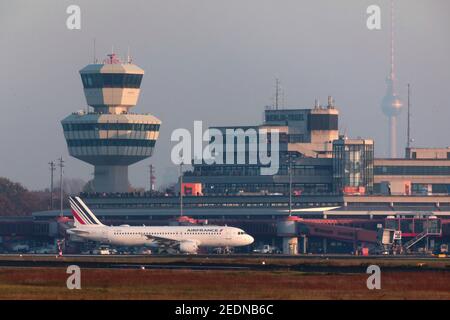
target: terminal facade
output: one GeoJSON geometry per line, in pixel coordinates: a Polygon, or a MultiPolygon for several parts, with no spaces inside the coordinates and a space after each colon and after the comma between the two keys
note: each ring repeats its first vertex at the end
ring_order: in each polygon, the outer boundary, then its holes
{"type": "Polygon", "coordinates": [[[450,148],[407,148],[405,158],[374,158],[376,144],[372,139],[350,138],[339,134],[339,112],[330,96],[327,107],[322,107],[317,104],[311,109],[266,109],[264,113],[264,123],[260,125],[246,126],[212,127],[224,131],[228,128],[235,130],[278,128],[280,138],[280,166],[277,174],[270,176],[260,175],[260,164],[241,164],[237,165],[217,164],[194,164],[192,170],[185,173],[183,179],[184,183],[201,184],[202,195],[270,195],[289,194],[290,181],[293,194],[314,195],[419,195],[448,194],[450,190],[450,148]]]}

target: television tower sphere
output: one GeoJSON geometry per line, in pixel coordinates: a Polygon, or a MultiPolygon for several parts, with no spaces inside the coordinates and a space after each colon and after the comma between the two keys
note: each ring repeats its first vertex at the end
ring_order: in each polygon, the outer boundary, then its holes
{"type": "Polygon", "coordinates": [[[93,110],[73,113],[61,121],[70,155],[94,166],[94,177],[93,184],[95,192],[129,192],[128,166],[151,156],[159,135],[161,121],[153,115],[128,113],[130,109],[136,105],[139,97],[141,83],[144,71],[129,61],[122,63],[113,52],[100,64],[91,64],[80,70],[85,95],[87,103],[93,110]]]}
{"type": "Polygon", "coordinates": [[[387,81],[388,88],[387,86],[387,91],[381,102],[382,110],[385,115],[389,117],[394,117],[400,115],[403,105],[399,97],[395,91],[394,90],[393,84],[393,80],[389,79],[387,81]]]}

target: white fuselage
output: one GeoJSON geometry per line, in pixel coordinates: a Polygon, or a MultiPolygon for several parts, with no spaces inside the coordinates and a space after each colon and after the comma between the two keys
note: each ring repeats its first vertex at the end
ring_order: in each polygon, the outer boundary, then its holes
{"type": "Polygon", "coordinates": [[[124,226],[96,226],[77,226],[76,228],[70,229],[67,232],[83,239],[95,241],[107,244],[126,246],[158,246],[160,241],[165,239],[183,243],[194,243],[199,247],[231,247],[244,246],[253,243],[254,239],[239,228],[223,226],[124,226]]]}

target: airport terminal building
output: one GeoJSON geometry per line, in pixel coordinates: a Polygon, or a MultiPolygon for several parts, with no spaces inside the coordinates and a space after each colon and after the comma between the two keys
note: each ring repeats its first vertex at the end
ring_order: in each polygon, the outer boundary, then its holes
{"type": "Polygon", "coordinates": [[[258,126],[222,127],[217,128],[223,132],[229,128],[233,130],[240,129],[244,132],[250,128],[257,129],[277,128],[280,133],[280,166],[277,174],[268,176],[261,174],[261,164],[230,165],[226,164],[194,164],[192,170],[185,173],[183,182],[193,184],[200,184],[203,195],[230,195],[257,194],[266,195],[289,194],[289,185],[294,194],[311,195],[405,195],[419,195],[448,194],[450,189],[450,148],[407,148],[405,158],[381,159],[375,158],[375,143],[372,139],[348,138],[339,134],[338,119],[339,113],[333,102],[331,97],[327,107],[316,106],[311,109],[266,109],[264,113],[264,123],[258,126]]]}

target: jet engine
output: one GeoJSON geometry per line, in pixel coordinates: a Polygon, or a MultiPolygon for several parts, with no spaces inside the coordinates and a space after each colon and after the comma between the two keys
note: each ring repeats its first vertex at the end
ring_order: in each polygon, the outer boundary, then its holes
{"type": "Polygon", "coordinates": [[[193,254],[197,253],[198,247],[197,243],[193,241],[182,241],[179,246],[179,250],[183,253],[188,253],[193,254]]]}

